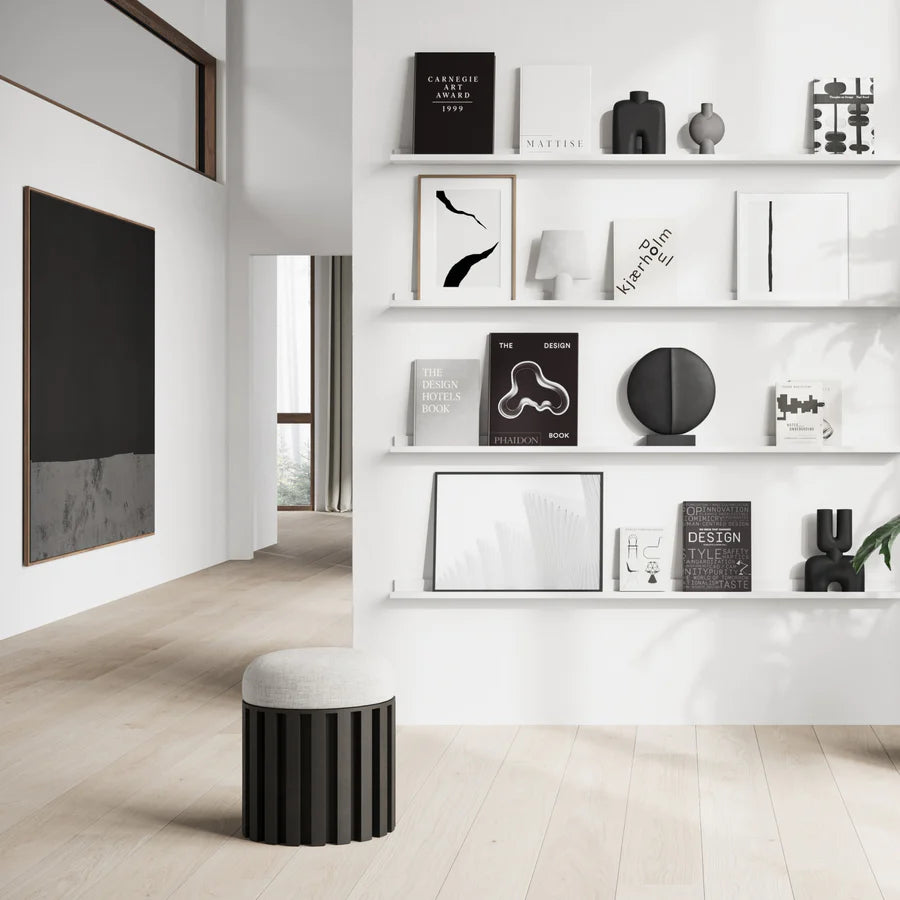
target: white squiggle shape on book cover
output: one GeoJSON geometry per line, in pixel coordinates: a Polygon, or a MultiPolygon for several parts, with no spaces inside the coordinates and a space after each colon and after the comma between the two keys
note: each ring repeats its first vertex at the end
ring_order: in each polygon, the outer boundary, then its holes
{"type": "Polygon", "coordinates": [[[569,409],[570,399],[567,390],[560,384],[547,378],[538,363],[531,360],[523,360],[516,364],[510,372],[511,388],[501,399],[498,404],[498,410],[501,416],[507,419],[515,419],[529,406],[540,412],[548,411],[557,416],[562,415],[569,409]],[[538,402],[527,396],[518,397],[516,404],[511,404],[519,391],[518,376],[520,370],[531,370],[539,386],[555,393],[557,398],[556,403],[546,399],[538,402]]]}

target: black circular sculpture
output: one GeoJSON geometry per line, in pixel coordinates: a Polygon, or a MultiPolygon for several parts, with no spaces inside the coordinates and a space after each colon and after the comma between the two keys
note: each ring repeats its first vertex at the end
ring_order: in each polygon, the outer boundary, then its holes
{"type": "Polygon", "coordinates": [[[627,383],[627,400],[636,418],[654,433],[646,436],[647,445],[692,446],[696,444],[696,437],[686,433],[701,423],[709,414],[715,399],[715,380],[710,368],[700,356],[684,348],[658,348],[645,355],[633,367],[627,383]]]}

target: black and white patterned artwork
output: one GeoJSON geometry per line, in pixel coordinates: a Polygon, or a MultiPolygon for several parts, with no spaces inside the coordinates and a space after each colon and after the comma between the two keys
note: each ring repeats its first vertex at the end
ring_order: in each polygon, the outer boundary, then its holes
{"type": "Polygon", "coordinates": [[[480,302],[489,303],[513,298],[514,225],[513,220],[514,181],[511,176],[485,177],[420,176],[419,213],[419,300],[446,300],[476,304],[480,302]]]}
{"type": "Polygon", "coordinates": [[[873,123],[874,89],[874,77],[860,77],[848,78],[832,77],[813,80],[813,141],[814,151],[840,155],[874,155],[875,130],[873,123]]]}
{"type": "Polygon", "coordinates": [[[737,193],[737,298],[744,301],[818,302],[847,300],[849,296],[849,202],[847,193],[737,193]]]}
{"type": "Polygon", "coordinates": [[[602,591],[602,472],[459,472],[435,474],[434,590],[439,591],[458,590],[507,591],[602,591]]]}

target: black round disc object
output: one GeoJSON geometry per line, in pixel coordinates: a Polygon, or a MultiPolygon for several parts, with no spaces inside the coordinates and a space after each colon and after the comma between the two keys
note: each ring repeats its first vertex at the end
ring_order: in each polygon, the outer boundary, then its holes
{"type": "Polygon", "coordinates": [[[659,434],[672,435],[684,434],[699,425],[711,411],[715,398],[715,379],[709,366],[699,355],[685,348],[657,348],[644,356],[633,367],[627,383],[627,400],[636,418],[649,429],[659,434]]]}

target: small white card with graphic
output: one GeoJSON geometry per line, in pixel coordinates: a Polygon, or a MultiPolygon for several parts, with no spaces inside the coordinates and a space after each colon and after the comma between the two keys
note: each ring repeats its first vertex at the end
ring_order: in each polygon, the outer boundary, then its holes
{"type": "Polygon", "coordinates": [[[678,223],[670,219],[619,219],[614,221],[614,278],[613,299],[619,301],[664,302],[674,300],[677,295],[677,243],[678,223]]]}
{"type": "Polygon", "coordinates": [[[789,381],[775,384],[775,437],[777,446],[798,447],[822,447],[824,438],[823,423],[824,394],[822,381],[789,381]]]}
{"type": "Polygon", "coordinates": [[[619,531],[620,548],[619,563],[619,591],[664,591],[669,589],[669,552],[666,544],[664,528],[629,528],[621,527],[619,531]]]}

